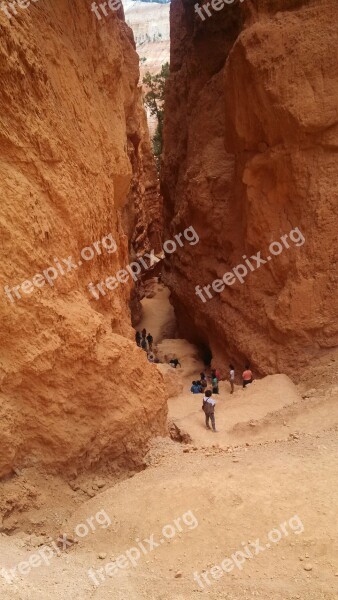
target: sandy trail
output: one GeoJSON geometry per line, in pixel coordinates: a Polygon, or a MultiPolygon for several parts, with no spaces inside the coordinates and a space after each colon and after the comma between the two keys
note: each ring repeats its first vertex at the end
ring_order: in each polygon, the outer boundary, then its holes
{"type": "MultiPolygon", "coordinates": [[[[95,497],[76,505],[69,492],[63,496],[71,514],[60,530],[73,537],[79,524],[85,523],[103,510],[109,518],[109,527],[98,526],[58,556],[53,556],[49,564],[32,568],[25,576],[18,575],[11,585],[0,577],[0,598],[6,600],[56,600],[67,597],[77,600],[190,600],[201,598],[223,600],[338,600],[338,523],[337,519],[338,489],[337,389],[333,383],[322,389],[320,399],[314,392],[306,399],[286,375],[275,375],[256,382],[244,392],[238,386],[234,395],[230,396],[228,382],[221,383],[216,413],[217,435],[205,430],[201,405],[202,395],[194,396],[189,392],[190,382],[202,369],[197,349],[185,340],[166,337],[167,332],[175,332],[175,326],[167,291],[158,285],[155,297],[143,300],[144,318],[141,326],[149,328],[156,340],[160,356],[175,354],[182,360],[182,369],[166,368],[182,390],[169,400],[169,413],[179,427],[188,431],[194,442],[185,446],[166,439],[154,440],[146,461],[149,468],[114,486],[107,479],[104,492],[96,488],[95,497]],[[298,434],[288,439],[296,424],[298,434]],[[244,550],[252,555],[242,559],[244,550]],[[134,565],[129,558],[136,557],[134,565]]],[[[10,536],[0,535],[1,567],[11,568],[38,552],[40,546],[22,533],[10,536]]],[[[54,505],[51,497],[38,515],[52,515],[54,505]]],[[[48,536],[48,518],[43,528],[48,536]]]]}
{"type": "Polygon", "coordinates": [[[168,288],[161,284],[154,283],[153,288],[154,297],[148,298],[142,299],[143,316],[138,328],[139,332],[144,328],[153,335],[155,344],[159,342],[165,338],[169,338],[174,335],[176,328],[174,310],[169,301],[169,297],[170,293],[168,288]]]}

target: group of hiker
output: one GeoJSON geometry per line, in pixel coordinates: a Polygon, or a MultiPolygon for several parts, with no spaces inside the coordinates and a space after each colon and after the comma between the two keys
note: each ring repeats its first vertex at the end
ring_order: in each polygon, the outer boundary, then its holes
{"type": "MultiPolygon", "coordinates": [[[[190,390],[192,394],[204,394],[203,399],[202,408],[205,414],[205,423],[207,429],[217,433],[215,421],[215,412],[216,400],[212,397],[219,394],[219,382],[221,378],[220,371],[216,368],[211,368],[209,375],[201,371],[199,380],[193,380],[190,390]]],[[[135,335],[136,344],[147,352],[148,361],[155,363],[160,362],[153,351],[153,337],[144,327],[142,332],[137,331],[135,335]]],[[[253,380],[253,375],[249,364],[246,364],[242,376],[242,385],[244,390],[253,380]]],[[[230,394],[234,394],[235,376],[235,368],[233,364],[229,364],[229,372],[230,394]]],[[[176,368],[181,365],[179,359],[175,357],[168,360],[167,356],[164,357],[171,367],[176,368]]]]}
{"type": "MultiPolygon", "coordinates": [[[[190,390],[193,394],[204,393],[204,391],[208,386],[208,380],[209,378],[213,394],[219,394],[219,381],[221,377],[218,369],[211,369],[211,374],[207,376],[204,372],[200,373],[200,379],[198,380],[192,381],[191,390],[190,390]]],[[[253,382],[253,375],[249,365],[247,364],[242,374],[242,385],[244,389],[253,382]]],[[[229,369],[230,394],[234,394],[235,374],[235,367],[230,363],[229,369]]]]}
{"type": "Polygon", "coordinates": [[[138,331],[136,331],[135,338],[137,346],[141,347],[141,348],[147,352],[152,352],[153,346],[153,337],[149,332],[147,336],[147,332],[145,328],[144,328],[141,333],[138,331]]]}
{"type": "Polygon", "coordinates": [[[212,389],[212,393],[219,394],[219,386],[220,374],[217,369],[211,369],[211,375],[207,376],[204,372],[200,373],[200,379],[192,382],[191,392],[195,394],[199,393],[203,393],[206,388],[208,387],[208,383],[207,379],[209,378],[212,389]]]}
{"type": "Polygon", "coordinates": [[[150,332],[147,335],[147,329],[143,328],[142,332],[136,331],[135,338],[137,346],[141,347],[147,354],[148,361],[152,363],[158,363],[160,362],[156,355],[156,352],[153,351],[153,337],[150,332]]]}
{"type": "MultiPolygon", "coordinates": [[[[191,391],[194,394],[204,393],[202,408],[205,414],[206,429],[211,429],[210,424],[211,422],[212,431],[217,433],[215,421],[215,408],[216,402],[212,395],[219,394],[219,386],[220,374],[217,369],[212,369],[211,373],[208,377],[204,372],[200,373],[200,380],[192,382],[191,391]],[[206,389],[208,386],[208,378],[212,389],[206,389]]],[[[253,376],[250,365],[246,364],[242,376],[242,385],[244,390],[253,380],[253,376]]],[[[233,364],[229,364],[230,395],[234,393],[235,374],[235,369],[233,364]]]]}

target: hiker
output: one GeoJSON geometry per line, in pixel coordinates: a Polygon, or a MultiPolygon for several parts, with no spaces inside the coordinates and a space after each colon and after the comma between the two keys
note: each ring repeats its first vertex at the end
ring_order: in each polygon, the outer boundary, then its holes
{"type": "Polygon", "coordinates": [[[234,367],[231,363],[229,366],[230,370],[229,378],[231,389],[230,394],[232,394],[234,393],[234,389],[235,371],[234,367]]]}
{"type": "Polygon", "coordinates": [[[153,339],[152,334],[151,336],[150,332],[146,338],[148,342],[149,350],[152,351],[153,339]]]}
{"type": "Polygon", "coordinates": [[[212,393],[217,394],[219,394],[218,380],[217,377],[213,377],[212,380],[212,393]]]}
{"type": "Polygon", "coordinates": [[[140,347],[141,343],[141,334],[138,330],[135,335],[135,340],[138,347],[140,347]]]}
{"type": "Polygon", "coordinates": [[[202,389],[205,389],[207,386],[207,381],[206,376],[204,372],[203,372],[201,373],[200,374],[200,378],[201,376],[200,382],[202,389]]]}
{"type": "Polygon", "coordinates": [[[181,364],[177,358],[173,359],[172,358],[169,362],[169,363],[172,367],[176,369],[178,365],[181,367],[181,364]]]}
{"type": "Polygon", "coordinates": [[[155,361],[155,355],[151,352],[149,352],[148,355],[148,361],[152,363],[156,362],[155,361]]]}
{"type": "Polygon", "coordinates": [[[199,386],[197,381],[193,381],[192,384],[191,389],[191,393],[196,394],[201,393],[202,389],[201,386],[199,386]]]}
{"type": "Polygon", "coordinates": [[[211,381],[214,377],[215,378],[219,381],[221,377],[220,374],[219,370],[214,368],[212,368],[211,371],[211,381]]]}
{"type": "Polygon", "coordinates": [[[245,389],[247,385],[251,384],[253,380],[253,377],[252,372],[250,369],[250,365],[246,364],[245,369],[242,375],[243,381],[243,389],[245,389]]]}
{"type": "Polygon", "coordinates": [[[209,390],[207,390],[203,399],[203,403],[202,408],[205,414],[205,418],[206,426],[207,429],[210,429],[209,420],[211,421],[212,427],[213,432],[216,432],[215,420],[215,416],[214,414],[216,402],[212,397],[212,392],[209,390]]]}
{"type": "Polygon", "coordinates": [[[141,346],[143,350],[147,351],[147,342],[145,338],[143,337],[142,336],[141,346]]]}

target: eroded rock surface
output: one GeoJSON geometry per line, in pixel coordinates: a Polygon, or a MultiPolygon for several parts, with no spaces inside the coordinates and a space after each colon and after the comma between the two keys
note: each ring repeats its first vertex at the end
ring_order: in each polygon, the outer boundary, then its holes
{"type": "MultiPolygon", "coordinates": [[[[145,129],[140,100],[138,59],[132,35],[121,14],[110,13],[110,17],[99,22],[87,6],[77,0],[54,4],[41,2],[23,10],[10,22],[4,14],[0,14],[1,135],[0,155],[1,221],[1,338],[0,365],[2,441],[0,459],[0,476],[33,464],[46,466],[49,470],[76,471],[104,460],[138,464],[149,439],[166,431],[166,401],[161,375],[149,365],[143,353],[135,347],[129,313],[130,283],[121,284],[97,301],[88,293],[87,284],[105,279],[129,263],[128,238],[122,224],[122,209],[126,220],[126,199],[134,172],[150,182],[145,163],[150,159],[140,155],[149,142],[142,139],[145,129]],[[2,286],[8,285],[11,290],[55,263],[56,257],[66,272],[48,285],[19,291],[21,298],[6,296],[2,286]],[[82,250],[109,235],[116,241],[117,251],[101,248],[91,260],[80,258],[82,250]],[[72,256],[74,265],[69,272],[62,260],[72,256]]],[[[144,228],[150,223],[145,209],[144,228]]]]}
{"type": "Polygon", "coordinates": [[[326,350],[337,345],[337,185],[338,170],[337,69],[337,22],[335,0],[251,0],[226,6],[203,21],[195,14],[193,1],[173,0],[171,7],[172,46],[171,57],[171,74],[167,96],[163,182],[168,238],[186,226],[194,225],[200,236],[200,244],[173,254],[167,264],[165,280],[169,284],[183,335],[212,349],[216,363],[226,365],[230,358],[241,363],[247,358],[262,375],[276,372],[299,373],[326,350]],[[307,241],[302,245],[294,244],[239,282],[227,285],[222,293],[212,292],[213,299],[203,303],[195,293],[195,286],[210,284],[259,251],[266,259],[269,246],[297,226],[307,241]]]}

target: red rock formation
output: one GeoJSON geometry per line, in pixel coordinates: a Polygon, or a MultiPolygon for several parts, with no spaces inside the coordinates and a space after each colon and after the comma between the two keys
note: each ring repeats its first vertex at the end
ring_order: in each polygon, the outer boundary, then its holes
{"type": "MultiPolygon", "coordinates": [[[[140,105],[138,60],[131,31],[115,13],[99,22],[87,6],[77,0],[64,0],[58,3],[37,3],[24,10],[10,23],[4,13],[0,14],[1,135],[0,153],[1,221],[1,339],[0,364],[2,449],[0,455],[0,476],[10,472],[12,468],[36,463],[65,472],[84,468],[103,460],[139,461],[150,437],[165,432],[166,404],[162,378],[134,343],[128,306],[131,284],[121,285],[98,302],[88,293],[87,285],[112,275],[129,262],[128,239],[122,225],[122,215],[133,172],[127,151],[132,145],[145,148],[149,142],[144,140],[144,117],[140,105]],[[75,263],[74,269],[55,280],[54,286],[36,287],[12,303],[3,290],[6,283],[11,289],[63,258],[72,256],[75,263]],[[111,233],[118,246],[116,253],[103,252],[79,266],[80,251],[111,233]]],[[[132,168],[148,182],[145,163],[150,160],[135,150],[132,168]]],[[[147,209],[143,207],[144,225],[149,232],[147,209]]]]}
{"type": "Polygon", "coordinates": [[[158,254],[162,248],[163,214],[163,202],[159,190],[159,181],[151,145],[145,112],[143,106],[143,94],[141,86],[138,90],[139,97],[138,118],[134,125],[136,129],[128,130],[128,153],[133,171],[133,175],[127,202],[124,209],[124,227],[130,241],[130,248],[133,255],[141,254],[148,250],[153,249],[158,254]]]}
{"type": "Polygon", "coordinates": [[[201,236],[200,244],[175,253],[167,263],[166,277],[183,333],[192,339],[210,347],[217,363],[226,366],[230,357],[241,365],[245,358],[250,359],[257,371],[266,374],[281,371],[297,373],[327,349],[338,344],[336,287],[338,140],[337,97],[337,28],[335,0],[247,0],[227,6],[203,21],[194,13],[194,1],[173,0],[171,7],[172,48],[170,80],[166,106],[165,147],[163,185],[168,236],[193,224],[201,236]],[[244,260],[260,251],[266,257],[270,243],[278,240],[297,226],[307,239],[304,245],[287,249],[247,277],[243,284],[235,283],[204,304],[195,294],[195,286],[210,284],[244,260]]]}

